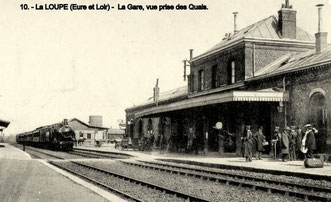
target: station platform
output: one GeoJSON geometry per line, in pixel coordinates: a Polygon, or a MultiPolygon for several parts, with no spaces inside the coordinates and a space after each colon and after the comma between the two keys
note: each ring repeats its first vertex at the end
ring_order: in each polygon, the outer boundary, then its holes
{"type": "Polygon", "coordinates": [[[323,179],[331,181],[331,162],[325,162],[323,168],[305,168],[302,160],[282,162],[280,158],[279,160],[274,160],[269,158],[265,158],[261,160],[254,160],[254,157],[252,162],[246,162],[244,158],[238,157],[220,157],[217,152],[212,152],[204,154],[197,154],[199,155],[180,153],[162,153],[159,151],[153,151],[147,152],[127,150],[121,151],[123,150],[116,149],[111,144],[107,144],[101,147],[96,147],[80,146],[76,148],[102,151],[117,152],[129,154],[133,156],[138,159],[145,160],[153,160],[160,159],[177,163],[182,163],[201,166],[217,168],[238,169],[251,171],[258,172],[262,172],[274,174],[283,175],[297,176],[315,179],[323,179]]]}
{"type": "Polygon", "coordinates": [[[30,155],[12,146],[5,143],[1,143],[0,152],[0,202],[9,202],[44,201],[51,202],[55,201],[68,202],[113,201],[124,201],[119,198],[101,189],[63,171],[52,166],[43,160],[36,159],[32,159],[30,155]]]}

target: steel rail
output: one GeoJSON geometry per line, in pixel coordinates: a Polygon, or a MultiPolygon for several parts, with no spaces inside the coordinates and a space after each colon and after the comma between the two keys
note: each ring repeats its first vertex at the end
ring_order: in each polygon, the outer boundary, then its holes
{"type": "Polygon", "coordinates": [[[92,166],[84,164],[84,163],[73,161],[69,161],[71,162],[78,165],[91,169],[110,175],[126,180],[130,182],[134,182],[134,183],[138,184],[161,191],[166,193],[175,195],[175,196],[183,198],[190,201],[198,201],[205,202],[209,201],[209,200],[195,196],[194,196],[190,194],[176,191],[168,188],[162,187],[158,185],[144,181],[131,177],[126,176],[118,173],[106,170],[92,166]]]}
{"type": "Polygon", "coordinates": [[[51,154],[41,151],[29,148],[26,148],[29,150],[40,153],[46,155],[53,157],[57,159],[65,160],[65,158],[53,155],[54,154],[51,154]]]}
{"type": "Polygon", "coordinates": [[[295,187],[305,189],[308,191],[316,191],[328,193],[331,193],[331,188],[314,186],[312,185],[306,185],[280,181],[270,179],[266,179],[257,177],[253,177],[239,174],[233,174],[224,172],[208,170],[196,168],[192,168],[178,165],[172,165],[170,164],[153,162],[143,161],[140,160],[139,162],[156,165],[158,165],[175,168],[184,169],[200,172],[204,172],[209,174],[220,175],[224,175],[235,178],[239,178],[246,179],[254,181],[262,182],[266,182],[272,184],[277,184],[282,185],[295,187]]]}
{"type": "Polygon", "coordinates": [[[83,155],[94,157],[100,157],[100,158],[104,157],[114,159],[120,159],[127,158],[126,156],[120,157],[119,155],[115,156],[111,154],[107,155],[102,154],[104,153],[99,153],[98,155],[98,153],[94,151],[89,151],[86,150],[82,151],[71,151],[67,153],[78,155],[80,155],[85,156],[83,155]],[[75,154],[76,153],[78,154],[75,154]]]}
{"type": "MultiPolygon", "coordinates": [[[[157,170],[183,175],[190,176],[211,181],[221,182],[226,184],[235,185],[243,187],[247,187],[252,188],[256,190],[260,190],[271,193],[280,193],[289,196],[293,196],[302,198],[308,200],[331,201],[331,198],[318,195],[312,194],[308,192],[303,192],[291,190],[272,187],[272,184],[283,185],[287,184],[287,186],[294,185],[297,187],[303,186],[310,187],[306,185],[301,185],[290,183],[276,181],[264,179],[245,176],[240,175],[236,176],[235,174],[228,174],[226,173],[224,174],[234,179],[226,179],[226,178],[210,176],[206,175],[175,170],[164,168],[156,167],[159,166],[163,166],[184,169],[199,172],[204,172],[210,174],[214,174],[214,171],[210,172],[206,170],[190,168],[183,167],[179,166],[165,165],[152,162],[147,162],[145,163],[157,165],[157,166],[146,165],[140,163],[136,163],[124,161],[120,161],[129,165],[157,170]],[[259,185],[252,183],[239,181],[238,179],[248,179],[254,182],[266,182],[271,185],[265,186],[259,185]]],[[[330,193],[328,188],[325,187],[326,193],[330,193]]],[[[314,186],[308,190],[310,191],[315,190],[314,186]]],[[[139,161],[144,163],[146,161],[139,161]]],[[[218,173],[219,175],[224,173],[218,173]]]]}
{"type": "Polygon", "coordinates": [[[74,148],[74,151],[77,150],[83,151],[94,152],[107,154],[111,154],[123,156],[130,157],[134,157],[134,156],[129,154],[118,152],[106,151],[96,150],[88,149],[78,148],[74,148]]]}

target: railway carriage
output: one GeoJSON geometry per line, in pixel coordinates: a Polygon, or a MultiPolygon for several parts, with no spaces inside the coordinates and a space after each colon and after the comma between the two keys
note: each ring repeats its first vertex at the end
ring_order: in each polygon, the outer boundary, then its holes
{"type": "Polygon", "coordinates": [[[66,119],[61,123],[45,126],[40,127],[32,131],[16,135],[16,139],[17,143],[22,144],[39,147],[41,147],[59,150],[72,150],[75,139],[75,134],[73,130],[68,125],[66,119]]]}

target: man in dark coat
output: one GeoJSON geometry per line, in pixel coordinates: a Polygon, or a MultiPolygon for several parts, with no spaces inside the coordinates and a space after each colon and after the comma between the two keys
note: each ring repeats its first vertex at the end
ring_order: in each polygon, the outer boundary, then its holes
{"type": "Polygon", "coordinates": [[[299,159],[303,159],[303,155],[301,151],[300,151],[302,143],[302,138],[304,134],[304,133],[301,128],[297,127],[297,131],[296,144],[296,157],[299,159]]]}
{"type": "Polygon", "coordinates": [[[290,128],[287,126],[286,126],[282,134],[281,139],[281,149],[282,157],[282,161],[286,161],[287,157],[288,159],[289,149],[289,138],[290,128]]]}
{"type": "Polygon", "coordinates": [[[296,160],[296,146],[297,142],[296,141],[297,137],[297,133],[295,129],[295,126],[291,126],[291,130],[289,136],[289,157],[290,161],[295,160],[296,160]]]}
{"type": "Polygon", "coordinates": [[[312,158],[312,156],[315,149],[316,151],[316,145],[315,134],[313,130],[313,128],[311,124],[308,124],[304,127],[308,129],[307,130],[305,134],[306,138],[305,139],[305,148],[309,149],[307,151],[306,157],[308,158],[312,158]]]}
{"type": "Polygon", "coordinates": [[[263,142],[265,141],[265,136],[263,134],[263,130],[262,125],[259,129],[259,131],[254,135],[256,144],[256,159],[262,160],[261,159],[262,153],[264,150],[263,142]]]}
{"type": "Polygon", "coordinates": [[[274,132],[271,142],[272,144],[272,152],[274,160],[275,160],[279,159],[277,158],[280,148],[279,143],[281,138],[281,134],[279,130],[279,128],[280,127],[276,126],[274,132]]]}
{"type": "Polygon", "coordinates": [[[250,126],[248,125],[247,124],[246,129],[244,135],[242,138],[243,138],[244,148],[244,156],[246,160],[246,161],[251,162],[252,160],[252,149],[253,139],[253,135],[251,131],[250,130],[250,126]]]}

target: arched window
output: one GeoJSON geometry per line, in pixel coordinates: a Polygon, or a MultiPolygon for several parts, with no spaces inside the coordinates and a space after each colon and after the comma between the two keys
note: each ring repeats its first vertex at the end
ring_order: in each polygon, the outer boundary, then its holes
{"type": "Polygon", "coordinates": [[[313,94],[310,99],[310,112],[309,121],[316,124],[324,124],[326,121],[326,102],[325,97],[322,93],[318,92],[317,92],[313,94]]]}
{"type": "Polygon", "coordinates": [[[316,140],[317,150],[319,153],[325,151],[327,135],[327,111],[325,95],[325,90],[321,91],[314,89],[310,95],[309,110],[309,117],[308,119],[310,123],[314,124],[318,131],[318,134],[315,136],[316,140]]]}

